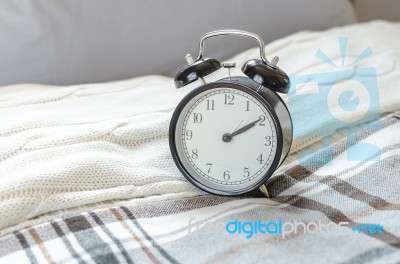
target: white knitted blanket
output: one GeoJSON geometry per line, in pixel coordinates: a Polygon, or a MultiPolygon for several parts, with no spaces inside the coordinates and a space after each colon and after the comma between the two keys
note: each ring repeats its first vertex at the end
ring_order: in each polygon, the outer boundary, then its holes
{"type": "MultiPolygon", "coordinates": [[[[173,162],[168,148],[168,128],[173,109],[183,97],[198,84],[176,90],[172,78],[157,76],[147,76],[124,81],[64,87],[37,85],[17,85],[0,88],[0,234],[31,224],[57,217],[92,209],[114,205],[193,196],[203,194],[184,179],[173,162]]],[[[296,75],[330,70],[329,66],[314,58],[315,51],[321,48],[336,61],[340,61],[337,36],[349,36],[348,55],[355,57],[368,46],[373,50],[374,54],[365,60],[362,64],[375,66],[377,70],[381,110],[384,115],[400,109],[400,24],[381,22],[374,22],[332,29],[325,32],[301,32],[274,42],[266,47],[266,53],[281,56],[280,66],[291,75],[296,75]]],[[[258,57],[258,49],[251,49],[231,59],[239,65],[249,59],[258,57]]],[[[292,153],[312,144],[313,141],[302,140],[294,142],[292,153]]],[[[210,81],[227,76],[224,69],[205,79],[210,81]]],[[[240,66],[232,72],[239,75],[240,66]]],[[[295,162],[292,157],[288,162],[295,162]]]]}

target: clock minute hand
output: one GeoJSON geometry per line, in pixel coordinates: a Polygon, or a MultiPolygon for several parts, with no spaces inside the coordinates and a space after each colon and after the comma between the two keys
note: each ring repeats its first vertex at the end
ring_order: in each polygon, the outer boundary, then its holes
{"type": "Polygon", "coordinates": [[[230,134],[230,137],[232,137],[242,133],[246,131],[252,127],[258,122],[262,119],[260,118],[258,119],[257,120],[250,123],[242,127],[234,132],[230,134]]]}

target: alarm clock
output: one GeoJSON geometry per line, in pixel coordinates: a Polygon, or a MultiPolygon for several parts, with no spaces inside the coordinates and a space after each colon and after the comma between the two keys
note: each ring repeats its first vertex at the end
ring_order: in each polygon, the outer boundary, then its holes
{"type": "Polygon", "coordinates": [[[176,165],[185,178],[200,189],[213,194],[231,196],[247,193],[259,188],[261,192],[268,196],[267,190],[264,184],[285,159],[289,152],[292,141],[292,122],[288,109],[278,93],[287,93],[290,86],[289,76],[277,66],[278,58],[274,57],[270,62],[266,59],[263,40],[256,34],[249,32],[237,30],[220,30],[207,33],[200,40],[198,57],[194,61],[189,54],[185,56],[189,64],[175,75],[175,84],[178,89],[197,80],[202,84],[185,96],[175,109],[170,123],[169,134],[169,143],[172,156],[176,165]],[[206,39],[223,35],[233,35],[249,37],[258,41],[260,49],[260,58],[246,61],[241,69],[245,76],[231,76],[230,69],[236,66],[236,62],[221,62],[214,58],[203,58],[204,43],[206,39]],[[205,83],[204,77],[222,68],[227,68],[230,76],[213,82],[205,83]]]}

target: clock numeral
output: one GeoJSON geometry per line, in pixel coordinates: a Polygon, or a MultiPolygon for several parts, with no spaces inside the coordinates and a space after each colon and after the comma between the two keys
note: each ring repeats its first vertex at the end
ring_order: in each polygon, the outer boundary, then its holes
{"type": "Polygon", "coordinates": [[[193,122],[194,123],[201,123],[202,121],[202,117],[201,113],[193,113],[193,119],[194,117],[193,122]]]}
{"type": "Polygon", "coordinates": [[[267,136],[265,137],[266,141],[265,146],[270,146],[272,144],[271,137],[272,136],[267,136]]]}
{"type": "Polygon", "coordinates": [[[223,174],[223,176],[224,180],[228,181],[230,179],[229,170],[226,170],[223,174]]]}
{"type": "Polygon", "coordinates": [[[197,159],[198,157],[198,150],[197,149],[193,149],[192,152],[192,156],[191,154],[192,159],[197,159]]]}
{"type": "Polygon", "coordinates": [[[244,167],[244,172],[243,177],[245,177],[246,178],[250,176],[249,167],[244,167]]]}
{"type": "Polygon", "coordinates": [[[207,100],[207,110],[215,110],[214,105],[214,100],[207,100]]]}
{"type": "Polygon", "coordinates": [[[246,101],[246,111],[250,111],[249,108],[249,101],[246,101]]]}
{"type": "Polygon", "coordinates": [[[187,130],[185,134],[186,134],[186,140],[191,140],[193,136],[193,132],[191,130],[187,130]]]}
{"type": "Polygon", "coordinates": [[[233,94],[225,94],[225,105],[234,105],[233,100],[234,102],[234,98],[235,98],[233,94]]]}
{"type": "Polygon", "coordinates": [[[263,164],[264,162],[262,155],[262,154],[259,156],[258,157],[256,160],[259,161],[260,164],[263,164]]]}
{"type": "Polygon", "coordinates": [[[205,165],[209,168],[208,169],[207,173],[210,173],[212,165],[212,163],[208,163],[205,165]]]}
{"type": "Polygon", "coordinates": [[[258,124],[261,126],[265,126],[265,121],[266,117],[263,115],[262,114],[259,118],[261,119],[261,122],[258,124]]]}

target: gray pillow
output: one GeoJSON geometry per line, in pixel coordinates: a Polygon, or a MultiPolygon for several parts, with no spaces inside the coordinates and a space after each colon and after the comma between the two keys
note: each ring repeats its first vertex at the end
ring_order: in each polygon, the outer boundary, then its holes
{"type": "MultiPolygon", "coordinates": [[[[254,32],[262,36],[266,43],[302,29],[319,30],[335,26],[348,24],[356,21],[351,4],[346,0],[304,0],[300,2],[292,0],[247,0],[223,1],[207,0],[197,1],[171,0],[148,0],[144,1],[116,0],[112,1],[104,0],[44,0],[32,1],[9,0],[0,2],[0,85],[19,83],[72,84],[118,80],[148,74],[160,74],[172,76],[185,65],[184,54],[191,51],[194,58],[197,53],[198,42],[202,34],[216,29],[235,28],[254,32]]],[[[206,44],[206,55],[221,58],[226,58],[257,44],[251,40],[230,37],[209,40],[206,44]]]]}

